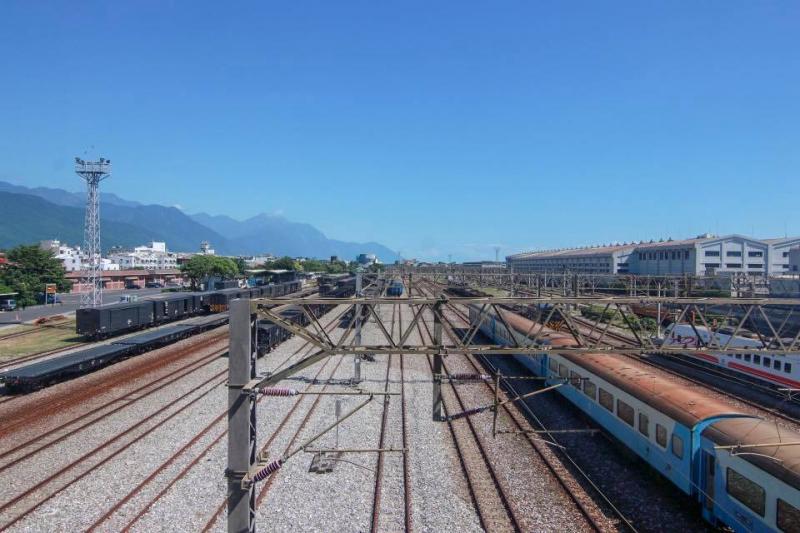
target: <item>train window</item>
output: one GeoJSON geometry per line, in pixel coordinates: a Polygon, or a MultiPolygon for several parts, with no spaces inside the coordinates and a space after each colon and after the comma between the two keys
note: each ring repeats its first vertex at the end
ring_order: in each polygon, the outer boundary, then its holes
{"type": "Polygon", "coordinates": [[[644,413],[640,412],[638,417],[639,419],[639,432],[643,435],[649,437],[649,420],[648,416],[644,413]]]}
{"type": "Polygon", "coordinates": [[[731,468],[727,468],[726,473],[726,489],[728,494],[762,517],[765,515],[765,501],[766,497],[764,488],[737,472],[731,468]]]}
{"type": "Polygon", "coordinates": [[[737,353],[736,355],[735,353],[735,358],[738,359],[742,359],[742,355],[741,353],[737,353]]]}
{"type": "Polygon", "coordinates": [[[751,354],[744,354],[744,359],[746,362],[750,362],[751,358],[751,354]]]}
{"type": "Polygon", "coordinates": [[[771,359],[764,357],[763,360],[763,366],[768,367],[769,367],[771,363],[771,359]]]}
{"type": "Polygon", "coordinates": [[[665,427],[659,424],[656,424],[656,441],[661,447],[666,448],[667,444],[667,431],[665,427]]]}
{"type": "Polygon", "coordinates": [[[787,373],[791,373],[792,369],[792,364],[788,362],[784,363],[784,372],[787,373]]]}
{"type": "Polygon", "coordinates": [[[777,500],[777,512],[776,525],[781,531],[788,532],[796,532],[800,531],[800,510],[779,498],[777,500]]]}
{"type": "Polygon", "coordinates": [[[632,427],[634,426],[634,422],[635,416],[633,408],[622,400],[618,399],[617,402],[617,416],[622,420],[632,427]]]}
{"type": "Polygon", "coordinates": [[[599,402],[603,407],[612,412],[613,412],[614,408],[614,399],[612,394],[600,387],[599,392],[599,402]]]}
{"type": "Polygon", "coordinates": [[[759,355],[753,355],[753,362],[756,364],[760,364],[761,360],[761,356],[759,355]]]}
{"type": "Polygon", "coordinates": [[[578,373],[570,371],[569,376],[570,374],[570,384],[576,388],[580,388],[581,384],[582,378],[578,373]]]}
{"type": "Polygon", "coordinates": [[[773,362],[773,368],[777,370],[780,370],[781,368],[781,362],[777,359],[776,358],[773,362]]]}
{"type": "Polygon", "coordinates": [[[593,400],[595,400],[596,394],[596,385],[589,380],[585,380],[583,384],[583,390],[584,394],[591,398],[593,400]]]}
{"type": "Polygon", "coordinates": [[[569,373],[568,369],[565,365],[561,364],[559,364],[558,369],[558,373],[561,378],[567,378],[569,373]]]}
{"type": "Polygon", "coordinates": [[[683,457],[683,441],[678,435],[672,434],[672,453],[681,460],[683,457]]]}
{"type": "Polygon", "coordinates": [[[552,358],[550,358],[548,363],[549,369],[553,372],[557,372],[558,370],[558,365],[557,361],[552,358]]]}

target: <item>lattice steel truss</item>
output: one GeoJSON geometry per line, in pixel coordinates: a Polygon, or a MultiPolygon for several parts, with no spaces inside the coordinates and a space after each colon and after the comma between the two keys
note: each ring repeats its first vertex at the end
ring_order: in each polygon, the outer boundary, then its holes
{"type": "Polygon", "coordinates": [[[261,466],[263,472],[271,468],[255,461],[255,397],[258,391],[290,377],[299,371],[328,357],[344,354],[366,355],[401,354],[433,357],[433,419],[442,420],[442,358],[450,354],[509,356],[521,354],[562,353],[697,353],[727,354],[768,352],[772,354],[800,355],[800,330],[790,318],[800,313],[800,299],[629,297],[451,297],[441,294],[431,297],[374,297],[328,298],[321,297],[238,300],[232,302],[230,319],[229,446],[229,467],[226,473],[229,481],[228,531],[254,531],[253,485],[247,482],[261,466]],[[259,317],[268,319],[310,343],[316,351],[295,364],[275,373],[259,376],[255,374],[255,328],[259,317]],[[357,345],[347,340],[354,330],[351,325],[336,343],[327,334],[313,310],[317,305],[343,305],[367,308],[369,317],[381,332],[384,342],[357,345]],[[700,342],[694,347],[660,345],[658,340],[643,334],[636,326],[632,305],[659,305],[678,322],[691,323],[700,342]],[[542,341],[543,327],[522,334],[509,326],[499,309],[536,312],[539,322],[547,324],[557,319],[575,339],[575,347],[551,346],[542,341]],[[627,330],[629,342],[622,346],[611,342],[608,322],[581,318],[580,326],[576,319],[576,309],[588,305],[614,310],[623,318],[619,328],[627,330]],[[731,338],[758,318],[759,326],[754,328],[759,346],[739,348],[722,341],[712,326],[723,317],[733,331],[731,338]],[[413,318],[405,328],[392,335],[376,309],[381,305],[404,305],[411,309],[413,318]],[[509,345],[476,343],[478,330],[490,311],[512,341],[509,345]],[[432,344],[411,344],[412,333],[420,321],[433,318],[432,344]],[[276,306],[296,306],[309,318],[309,329],[285,320],[276,306]],[[473,318],[460,327],[450,318],[455,312],[464,317],[464,306],[473,306],[473,318]],[[696,329],[702,326],[712,333],[706,343],[696,329]]]}
{"type": "Polygon", "coordinates": [[[388,271],[406,278],[410,276],[414,279],[476,287],[495,287],[536,296],[558,295],[565,296],[598,295],[697,297],[713,294],[740,297],[755,297],[768,295],[771,278],[762,274],[748,274],[742,273],[716,276],[678,275],[593,274],[569,272],[515,272],[513,268],[474,268],[452,265],[453,266],[389,267],[388,271]]]}
{"type": "Polygon", "coordinates": [[[88,162],[76,157],[75,162],[75,172],[87,183],[87,199],[85,216],[84,241],[85,266],[83,266],[84,274],[81,280],[84,290],[81,294],[81,308],[102,306],[102,297],[100,227],[100,214],[99,183],[110,176],[111,170],[111,161],[103,158],[96,162],[88,162]]]}

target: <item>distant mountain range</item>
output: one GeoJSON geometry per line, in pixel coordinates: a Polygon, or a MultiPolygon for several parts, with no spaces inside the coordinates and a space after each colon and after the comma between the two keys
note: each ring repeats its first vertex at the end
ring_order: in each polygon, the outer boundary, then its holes
{"type": "MultiPolygon", "coordinates": [[[[222,215],[210,215],[203,213],[188,215],[177,208],[153,204],[147,205],[123,199],[113,194],[101,193],[102,246],[105,250],[113,246],[129,247],[144,244],[151,240],[165,241],[171,251],[182,252],[198,251],[201,240],[208,240],[218,253],[229,255],[254,255],[263,253],[324,258],[336,255],[343,259],[353,259],[358,253],[375,253],[383,262],[393,262],[398,256],[385,246],[375,242],[359,243],[340,241],[328,238],[318,229],[308,224],[293,222],[279,216],[263,214],[241,221],[222,215]]],[[[40,187],[31,188],[0,181],[0,204],[3,208],[0,218],[0,248],[47,239],[57,239],[71,244],[82,245],[85,195],[60,189],[40,187]]]]}

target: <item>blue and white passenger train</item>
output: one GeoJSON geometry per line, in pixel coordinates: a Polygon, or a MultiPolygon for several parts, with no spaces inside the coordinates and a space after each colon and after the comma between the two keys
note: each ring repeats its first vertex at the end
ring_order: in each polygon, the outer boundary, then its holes
{"type": "MultiPolygon", "coordinates": [[[[701,390],[688,390],[653,373],[648,367],[624,356],[607,353],[554,354],[558,347],[575,346],[574,338],[543,327],[509,311],[502,310],[503,317],[510,326],[519,345],[531,344],[524,334],[531,332],[551,349],[541,354],[515,356],[533,374],[547,377],[547,384],[565,383],[557,391],[686,494],[699,501],[704,519],[715,525],[724,525],[741,532],[766,531],[800,532],[800,446],[771,446],[752,448],[753,445],[800,442],[800,433],[776,428],[775,424],[735,409],[701,390]],[[734,449],[717,447],[739,445],[734,449]]],[[[474,325],[480,318],[482,332],[499,344],[513,344],[508,331],[490,310],[482,314],[478,307],[470,306],[470,319],[474,325]]]]}

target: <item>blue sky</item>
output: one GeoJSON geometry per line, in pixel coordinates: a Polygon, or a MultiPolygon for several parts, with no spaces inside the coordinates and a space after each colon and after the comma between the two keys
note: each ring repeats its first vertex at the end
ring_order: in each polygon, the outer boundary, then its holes
{"type": "Polygon", "coordinates": [[[495,244],[506,254],[524,249],[732,232],[769,236],[800,233],[800,4],[796,2],[470,2],[458,1],[348,2],[310,2],[41,2],[7,1],[0,10],[0,179],[23,184],[81,188],[70,167],[74,155],[103,155],[114,160],[114,175],[103,187],[125,198],[244,218],[266,211],[313,224],[333,238],[378,241],[411,257],[468,259],[493,258],[495,244]]]}

